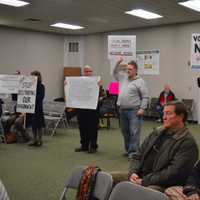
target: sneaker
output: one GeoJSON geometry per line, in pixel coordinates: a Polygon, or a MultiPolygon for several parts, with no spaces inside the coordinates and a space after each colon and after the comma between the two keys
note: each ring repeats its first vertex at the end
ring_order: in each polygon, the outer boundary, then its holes
{"type": "Polygon", "coordinates": [[[75,152],[84,152],[89,150],[86,148],[78,147],[80,148],[75,148],[75,152]]]}

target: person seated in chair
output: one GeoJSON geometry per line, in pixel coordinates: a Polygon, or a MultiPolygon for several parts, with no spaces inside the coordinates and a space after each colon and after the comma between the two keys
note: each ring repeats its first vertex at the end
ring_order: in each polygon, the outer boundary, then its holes
{"type": "Polygon", "coordinates": [[[27,132],[26,131],[24,121],[26,117],[25,113],[16,113],[16,117],[13,124],[12,125],[10,129],[12,132],[16,133],[17,137],[17,142],[27,142],[31,139],[30,138],[27,132]]]}
{"type": "Polygon", "coordinates": [[[176,99],[174,94],[171,90],[169,85],[167,84],[165,84],[164,89],[160,94],[159,97],[158,102],[156,108],[157,112],[158,111],[160,115],[160,120],[162,121],[163,112],[164,104],[170,102],[170,101],[174,101],[176,99]]]}
{"type": "Polygon", "coordinates": [[[190,176],[188,178],[185,186],[184,187],[180,186],[176,186],[170,187],[165,190],[165,194],[168,196],[169,200],[200,200],[200,159],[195,165],[191,172],[190,176]]]}
{"type": "Polygon", "coordinates": [[[129,173],[112,173],[113,177],[115,183],[127,179],[136,184],[152,188],[163,192],[165,188],[175,185],[184,185],[189,174],[194,164],[198,158],[198,148],[195,140],[188,129],[185,124],[187,117],[187,111],[185,105],[181,102],[176,101],[174,102],[169,102],[164,106],[163,115],[163,126],[155,129],[144,141],[136,153],[131,154],[130,159],[130,168],[129,173]]]}
{"type": "MultiPolygon", "coordinates": [[[[17,112],[16,108],[16,104],[13,109],[13,112],[7,114],[2,121],[2,123],[4,130],[5,134],[10,133],[15,133],[17,137],[17,141],[24,142],[28,142],[29,140],[29,135],[26,133],[24,125],[24,114],[17,112]]],[[[17,98],[17,94],[12,94],[12,101],[15,102],[16,102],[17,98]]]]}
{"type": "Polygon", "coordinates": [[[11,133],[9,132],[15,133],[17,137],[17,141],[24,142],[28,142],[30,140],[29,136],[26,132],[24,125],[24,114],[16,112],[9,114],[8,118],[4,121],[3,122],[3,126],[5,133],[11,133]]]}

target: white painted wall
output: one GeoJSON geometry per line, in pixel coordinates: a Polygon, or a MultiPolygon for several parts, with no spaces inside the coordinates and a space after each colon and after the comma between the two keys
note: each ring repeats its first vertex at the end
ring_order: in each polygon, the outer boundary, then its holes
{"type": "MultiPolygon", "coordinates": [[[[195,32],[198,33],[200,32],[200,23],[191,23],[189,24],[177,25],[158,27],[125,31],[115,32],[107,34],[99,34],[86,37],[86,62],[91,62],[91,66],[92,65],[99,69],[97,72],[102,74],[104,82],[104,86],[106,86],[112,78],[110,74],[110,68],[109,63],[107,59],[107,36],[112,34],[117,35],[136,35],[136,41],[137,50],[143,50],[160,49],[160,75],[147,75],[143,76],[148,85],[149,91],[151,97],[157,97],[162,89],[165,82],[170,84],[178,99],[187,98],[191,98],[195,100],[195,105],[197,105],[198,100],[198,93],[196,80],[199,74],[190,70],[190,66],[188,66],[188,62],[190,59],[190,50],[191,34],[195,32]]],[[[194,113],[194,117],[196,120],[196,110],[194,113]]]]}
{"type": "Polygon", "coordinates": [[[85,46],[85,37],[83,36],[77,37],[79,36],[73,37],[75,36],[68,36],[64,38],[64,66],[77,67],[79,67],[83,68],[85,60],[85,50],[84,52],[85,46]],[[79,52],[69,52],[69,51],[68,47],[70,42],[78,42],[79,44],[79,52]]]}
{"type": "Polygon", "coordinates": [[[74,36],[66,36],[35,32],[4,28],[0,28],[0,73],[13,73],[15,70],[20,69],[25,72],[29,72],[36,69],[41,71],[46,88],[46,97],[51,99],[52,98],[60,96],[63,94],[63,69],[64,65],[77,66],[79,63],[81,67],[87,64],[93,66],[95,75],[101,75],[104,83],[104,88],[113,79],[110,73],[110,64],[107,58],[107,37],[109,34],[124,35],[122,34],[128,35],[132,34],[137,36],[137,50],[143,50],[160,49],[160,75],[147,75],[143,76],[147,83],[150,92],[150,96],[154,97],[158,96],[165,83],[169,83],[178,98],[193,98],[196,104],[199,100],[196,79],[199,74],[191,71],[188,62],[190,59],[190,51],[191,33],[200,33],[200,23],[190,23],[188,24],[184,24],[151,28],[133,30],[91,35],[82,37],[74,36]],[[77,40],[81,42],[80,54],[74,57],[74,55],[69,57],[64,50],[66,40],[77,40]]]}
{"type": "Polygon", "coordinates": [[[41,72],[46,89],[46,98],[51,99],[55,97],[59,97],[63,92],[63,44],[64,38],[63,36],[44,33],[36,32],[25,31],[13,29],[4,28],[0,28],[0,73],[11,74],[17,70],[21,70],[24,74],[30,74],[30,72],[34,70],[38,70],[41,72]]]}

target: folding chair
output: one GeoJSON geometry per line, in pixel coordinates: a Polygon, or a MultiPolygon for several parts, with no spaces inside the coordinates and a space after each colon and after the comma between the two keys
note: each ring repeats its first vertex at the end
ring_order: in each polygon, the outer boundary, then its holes
{"type": "Polygon", "coordinates": [[[2,105],[3,113],[3,115],[8,114],[10,114],[16,112],[16,108],[17,102],[15,101],[13,101],[9,99],[7,101],[6,99],[2,105]]]}
{"type": "Polygon", "coordinates": [[[109,96],[103,99],[100,104],[100,119],[101,119],[105,118],[107,121],[107,127],[109,130],[110,126],[110,119],[113,118],[119,118],[119,114],[118,109],[116,104],[117,100],[117,96],[116,96],[112,95],[114,96],[109,96]]]}
{"type": "MultiPolygon", "coordinates": [[[[99,200],[107,200],[109,197],[110,193],[112,189],[113,184],[113,180],[111,175],[105,172],[101,171],[97,174],[96,184],[95,185],[94,192],[94,196],[99,200]]],[[[67,180],[65,184],[64,189],[61,195],[60,200],[65,200],[68,198],[66,197],[68,189],[78,189],[81,178],[84,168],[85,167],[79,167],[75,169],[74,169],[71,174],[69,178],[67,180]]]]}
{"type": "Polygon", "coordinates": [[[152,97],[150,101],[149,108],[149,115],[150,117],[159,118],[160,116],[160,115],[156,108],[158,102],[158,98],[156,97],[152,97]]]}
{"type": "Polygon", "coordinates": [[[44,127],[48,130],[52,129],[51,128],[51,125],[53,125],[52,132],[51,131],[51,135],[52,137],[55,133],[57,128],[62,122],[65,127],[66,127],[67,121],[66,122],[65,111],[65,104],[64,102],[46,101],[45,101],[43,105],[44,116],[45,120],[46,127],[44,127]]]}
{"type": "Polygon", "coordinates": [[[194,100],[192,99],[182,99],[182,101],[185,105],[188,112],[189,117],[188,115],[188,117],[192,120],[193,120],[193,114],[194,100]]]}
{"type": "Polygon", "coordinates": [[[6,139],[4,125],[3,127],[4,122],[8,119],[10,114],[14,113],[16,109],[16,106],[17,102],[15,101],[10,100],[12,99],[6,99],[2,105],[2,110],[3,112],[1,117],[0,118],[0,138],[1,142],[2,142],[6,143],[6,139]]]}
{"type": "Polygon", "coordinates": [[[6,143],[6,139],[4,130],[1,119],[0,117],[0,141],[6,143]]]}
{"type": "Polygon", "coordinates": [[[145,187],[137,185],[134,184],[130,182],[124,181],[125,182],[120,182],[120,183],[116,185],[111,193],[109,200],[168,200],[167,196],[164,194],[158,191],[145,187]]]}

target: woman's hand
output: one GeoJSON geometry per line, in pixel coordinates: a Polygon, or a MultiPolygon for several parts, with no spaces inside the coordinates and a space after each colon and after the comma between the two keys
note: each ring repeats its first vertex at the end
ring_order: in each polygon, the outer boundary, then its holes
{"type": "Polygon", "coordinates": [[[198,194],[197,193],[190,195],[188,198],[188,200],[200,200],[200,198],[198,194]]]}

